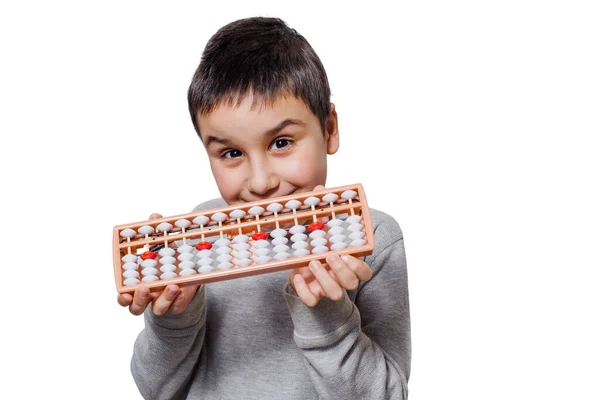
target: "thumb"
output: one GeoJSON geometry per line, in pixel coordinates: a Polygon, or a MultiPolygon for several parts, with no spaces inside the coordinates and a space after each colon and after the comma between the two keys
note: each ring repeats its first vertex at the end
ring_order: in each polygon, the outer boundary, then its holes
{"type": "Polygon", "coordinates": [[[149,218],[149,220],[163,218],[163,216],[162,215],[157,213],[153,213],[149,218]]]}

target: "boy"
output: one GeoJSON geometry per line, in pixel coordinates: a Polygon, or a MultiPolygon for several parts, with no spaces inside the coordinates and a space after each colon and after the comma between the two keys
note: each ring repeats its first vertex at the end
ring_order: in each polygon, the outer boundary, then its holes
{"type": "MultiPolygon", "coordinates": [[[[145,313],[146,326],[136,341],[132,361],[132,373],[142,395],[152,399],[185,398],[228,399],[402,399],[407,397],[407,383],[410,367],[410,326],[405,258],[402,233],[392,217],[372,209],[375,238],[375,251],[363,261],[350,256],[327,258],[327,265],[312,262],[309,267],[199,286],[181,287],[170,285],[157,296],[141,289],[130,295],[119,295],[119,303],[135,314],[145,313]]],[[[193,124],[208,153],[212,170],[222,198],[202,204],[196,210],[309,191],[326,184],[327,155],[336,153],[339,145],[337,114],[331,99],[326,73],[318,57],[305,39],[281,20],[269,18],[251,18],[233,22],[220,29],[208,42],[189,89],[188,100],[193,124]]]]}

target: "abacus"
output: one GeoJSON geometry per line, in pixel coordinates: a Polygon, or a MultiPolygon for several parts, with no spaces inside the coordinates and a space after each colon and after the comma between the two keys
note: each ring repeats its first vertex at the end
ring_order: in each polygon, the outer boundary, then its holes
{"type": "Polygon", "coordinates": [[[113,234],[113,255],[115,279],[118,293],[129,293],[142,286],[148,287],[152,291],[161,290],[169,284],[185,285],[207,283],[307,266],[311,260],[324,261],[329,254],[351,254],[358,257],[371,254],[373,249],[373,228],[362,184],[351,185],[292,195],[134,223],[115,226],[113,234]]]}

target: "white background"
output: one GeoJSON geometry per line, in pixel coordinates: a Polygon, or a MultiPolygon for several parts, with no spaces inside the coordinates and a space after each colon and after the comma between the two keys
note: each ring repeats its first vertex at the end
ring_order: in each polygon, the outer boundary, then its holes
{"type": "Polygon", "coordinates": [[[174,2],[138,1],[70,2],[3,2],[0,8],[0,92],[2,252],[1,398],[140,398],[128,368],[133,342],[144,323],[117,305],[112,269],[111,238],[113,225],[146,219],[152,211],[170,215],[188,212],[195,204],[218,195],[203,149],[189,120],[185,93],[206,41],[219,27],[238,18],[258,15],[282,17],[309,40],[327,68],[340,119],[342,147],[330,160],[329,186],[363,182],[371,205],[394,215],[404,230],[409,266],[413,343],[411,399],[600,399],[599,303],[600,197],[598,192],[600,113],[600,14],[595,1],[458,1],[403,2],[394,8],[384,3],[274,2],[174,2]]]}

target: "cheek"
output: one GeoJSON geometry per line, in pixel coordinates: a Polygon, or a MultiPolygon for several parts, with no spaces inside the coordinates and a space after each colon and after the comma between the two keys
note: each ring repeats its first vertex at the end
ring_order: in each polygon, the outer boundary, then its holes
{"type": "Polygon", "coordinates": [[[211,167],[213,175],[221,195],[228,204],[236,200],[239,196],[241,185],[241,178],[238,173],[234,170],[224,168],[211,164],[211,167]]]}
{"type": "Polygon", "coordinates": [[[311,190],[317,185],[324,184],[327,173],[327,168],[326,155],[324,152],[307,151],[296,153],[293,158],[288,159],[279,166],[279,174],[281,178],[296,186],[311,190]]]}

